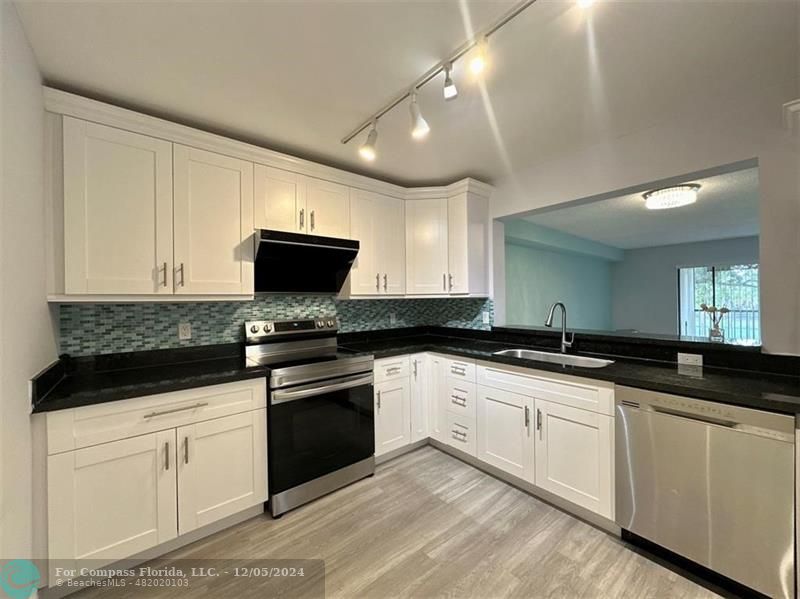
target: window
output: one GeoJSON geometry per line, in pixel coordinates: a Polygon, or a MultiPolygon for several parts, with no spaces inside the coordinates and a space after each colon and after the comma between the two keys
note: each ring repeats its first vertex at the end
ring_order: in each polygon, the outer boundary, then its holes
{"type": "Polygon", "coordinates": [[[746,264],[729,266],[711,266],[679,268],[679,333],[684,336],[707,337],[711,326],[710,317],[699,308],[702,303],[719,308],[728,308],[730,312],[724,315],[720,327],[724,332],[725,341],[744,344],[759,344],[761,339],[759,299],[759,264],[746,264]]]}

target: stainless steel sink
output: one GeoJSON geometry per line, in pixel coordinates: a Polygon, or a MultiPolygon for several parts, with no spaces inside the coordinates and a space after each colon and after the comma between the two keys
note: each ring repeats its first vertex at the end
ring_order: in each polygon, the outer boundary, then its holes
{"type": "Polygon", "coordinates": [[[494,352],[493,355],[505,356],[527,360],[590,368],[602,368],[615,362],[611,360],[559,353],[522,349],[506,349],[500,351],[494,352]]]}

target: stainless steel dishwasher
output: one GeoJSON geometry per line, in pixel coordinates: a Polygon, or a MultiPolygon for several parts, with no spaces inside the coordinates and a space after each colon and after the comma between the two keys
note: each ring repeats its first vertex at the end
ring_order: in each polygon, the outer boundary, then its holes
{"type": "Polygon", "coordinates": [[[618,386],[616,390],[615,453],[616,471],[616,522],[622,528],[771,597],[795,597],[794,417],[677,396],[618,386]]]}

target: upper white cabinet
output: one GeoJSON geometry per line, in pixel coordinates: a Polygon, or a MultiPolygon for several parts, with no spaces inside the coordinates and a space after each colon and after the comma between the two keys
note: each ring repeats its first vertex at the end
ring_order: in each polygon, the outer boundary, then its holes
{"type": "Polygon", "coordinates": [[[405,242],[404,227],[397,225],[404,222],[404,201],[364,190],[351,189],[350,198],[350,231],[352,238],[360,242],[359,252],[350,274],[350,295],[402,295],[405,291],[405,242]]]}
{"type": "Polygon", "coordinates": [[[175,289],[178,294],[253,294],[253,168],[252,163],[184,146],[174,145],[174,217],[175,289]]]}
{"type": "Polygon", "coordinates": [[[406,207],[407,293],[415,295],[484,295],[488,293],[489,216],[487,198],[466,191],[446,198],[408,200],[406,207]]]}
{"type": "Polygon", "coordinates": [[[255,164],[255,228],[266,229],[298,233],[304,233],[306,224],[306,177],[300,174],[255,164]]]}
{"type": "Polygon", "coordinates": [[[307,200],[308,219],[306,232],[313,235],[341,238],[350,238],[350,190],[347,186],[315,178],[307,178],[307,200]]]}
{"type": "Polygon", "coordinates": [[[406,202],[406,242],[407,272],[406,289],[408,294],[417,295],[434,295],[447,293],[448,255],[448,223],[447,218],[448,202],[446,198],[438,199],[410,200],[406,202]]]}
{"type": "Polygon", "coordinates": [[[64,291],[69,294],[172,294],[173,288],[172,207],[173,203],[172,166],[172,144],[163,140],[66,117],[63,122],[64,256],[64,291]]]}

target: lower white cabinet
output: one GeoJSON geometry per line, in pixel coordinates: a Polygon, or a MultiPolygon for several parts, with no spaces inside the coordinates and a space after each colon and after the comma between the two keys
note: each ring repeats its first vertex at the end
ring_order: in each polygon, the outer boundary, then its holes
{"type": "Polygon", "coordinates": [[[68,561],[87,559],[109,562],[129,556],[177,537],[176,472],[176,431],[171,429],[54,455],[48,457],[48,486],[49,558],[68,561]]]}
{"type": "Polygon", "coordinates": [[[123,559],[266,501],[267,493],[266,380],[256,379],[142,398],[48,413],[47,501],[48,505],[48,556],[63,565],[82,559],[98,560],[93,566],[123,559]],[[88,428],[104,441],[90,444],[93,437],[85,434],[88,428]],[[109,438],[114,429],[120,438],[109,438]]]}
{"type": "Polygon", "coordinates": [[[266,410],[256,410],[181,427],[177,431],[178,471],[178,512],[179,534],[184,534],[208,524],[234,514],[260,502],[266,501],[267,490],[266,469],[266,410]]]}
{"type": "Polygon", "coordinates": [[[429,391],[429,382],[428,369],[429,363],[428,356],[423,353],[410,356],[411,375],[410,379],[411,443],[429,438],[429,411],[428,407],[429,391]]]}
{"type": "Polygon", "coordinates": [[[378,456],[402,447],[411,443],[411,433],[410,418],[411,414],[410,395],[410,384],[408,376],[383,382],[375,385],[375,454],[378,456]]]}
{"type": "Polygon", "coordinates": [[[521,479],[534,483],[534,444],[531,428],[532,398],[512,392],[479,386],[478,390],[477,413],[478,440],[477,447],[477,457],[481,460],[521,479]]]}
{"type": "Polygon", "coordinates": [[[612,417],[552,402],[536,399],[537,428],[535,446],[536,465],[535,470],[535,484],[544,489],[609,519],[613,518],[612,500],[613,424],[612,417]]]}
{"type": "Polygon", "coordinates": [[[446,402],[448,382],[446,371],[448,359],[436,354],[430,354],[428,358],[428,371],[429,383],[428,416],[429,436],[437,441],[446,442],[447,434],[446,411],[446,402]]]}

